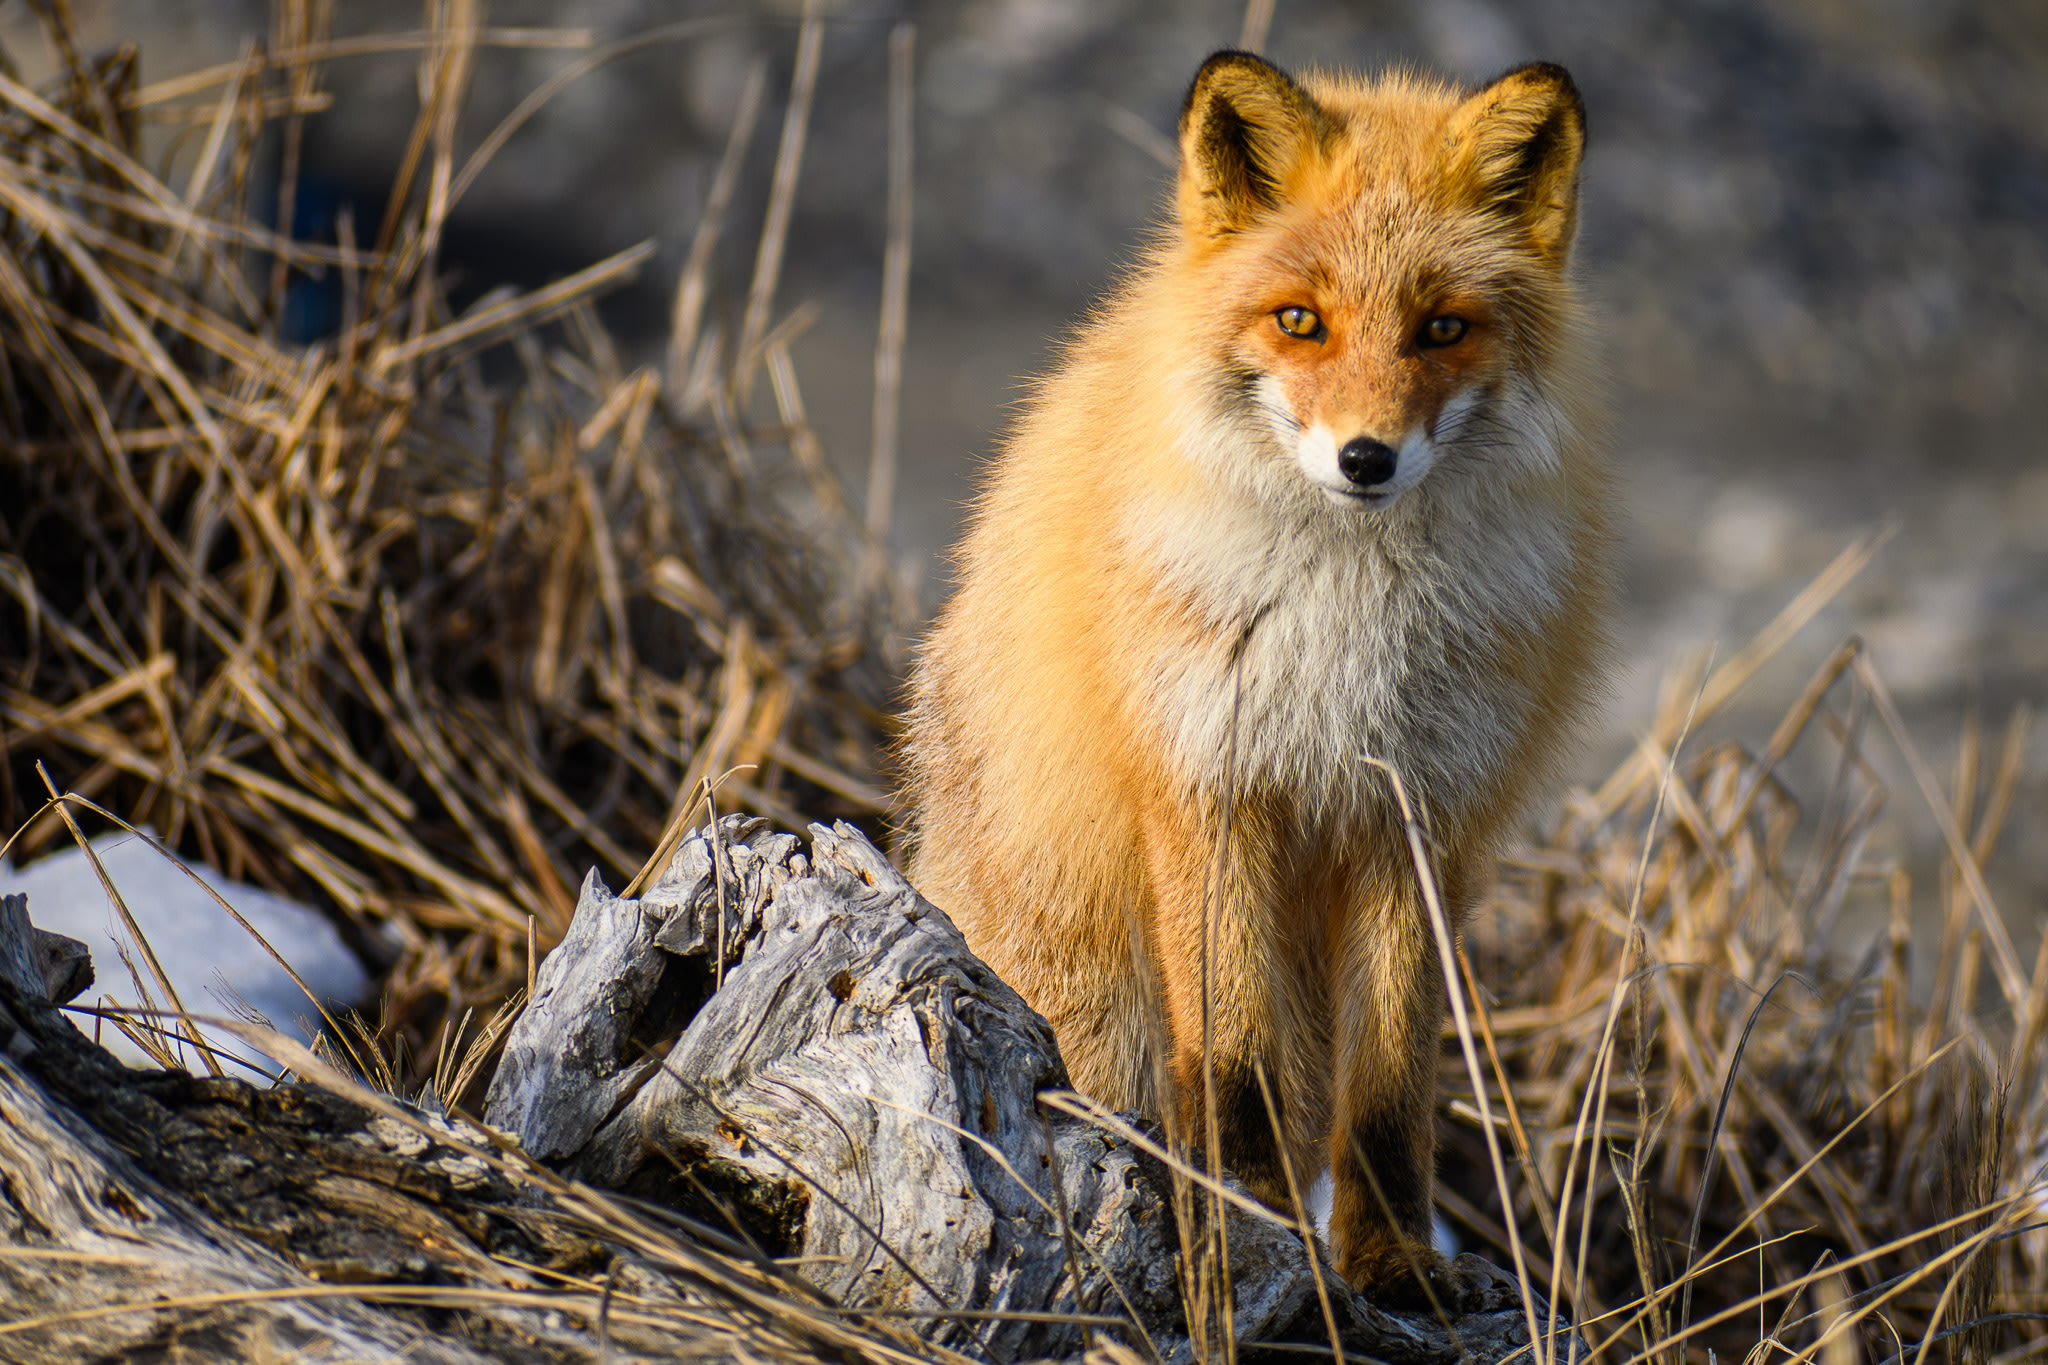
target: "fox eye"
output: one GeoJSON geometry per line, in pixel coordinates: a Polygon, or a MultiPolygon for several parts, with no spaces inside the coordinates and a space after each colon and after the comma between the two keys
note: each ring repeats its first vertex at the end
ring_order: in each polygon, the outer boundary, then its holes
{"type": "Polygon", "coordinates": [[[1418,340],[1419,344],[1425,347],[1445,347],[1455,344],[1466,335],[1469,325],[1465,319],[1450,315],[1441,315],[1429,319],[1422,327],[1418,340]]]}
{"type": "Polygon", "coordinates": [[[1282,331],[1293,337],[1311,339],[1318,337],[1324,331],[1322,320],[1312,310],[1299,306],[1289,306],[1278,311],[1275,315],[1278,324],[1282,331]]]}

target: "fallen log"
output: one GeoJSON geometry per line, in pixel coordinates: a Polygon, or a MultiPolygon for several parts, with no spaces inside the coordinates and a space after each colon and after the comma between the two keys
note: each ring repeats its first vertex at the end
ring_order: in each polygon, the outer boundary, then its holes
{"type": "Polygon", "coordinates": [[[1287,1344],[1412,1365],[1500,1361],[1528,1347],[1527,1317],[1512,1281],[1477,1257],[1459,1258],[1467,1290],[1438,1317],[1386,1314],[1347,1288],[1316,1250],[1234,1186],[1171,1170],[1149,1128],[1054,1099],[1067,1083],[1051,1031],[855,829],[812,826],[810,844],[736,816],[691,836],[639,899],[618,899],[590,875],[568,935],[540,966],[534,999],[509,1034],[479,1127],[367,1092],[298,1048],[293,1082],[262,1090],[237,1081],[122,1068],[51,1008],[51,950],[37,944],[17,896],[0,922],[0,1117],[0,1359],[37,1361],[179,1349],[192,1359],[250,1359],[261,1350],[332,1361],[396,1354],[432,1361],[645,1358],[1075,1359],[1096,1346],[1177,1362],[1213,1355],[1227,1330],[1238,1349],[1287,1344]],[[1227,1260],[1228,1312],[1189,1311],[1186,1292],[1216,1247],[1227,1260]]]}

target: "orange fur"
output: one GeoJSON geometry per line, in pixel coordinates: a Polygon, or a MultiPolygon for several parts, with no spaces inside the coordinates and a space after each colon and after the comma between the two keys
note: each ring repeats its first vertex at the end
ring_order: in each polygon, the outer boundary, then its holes
{"type": "Polygon", "coordinates": [[[1288,1202],[1256,1074],[1269,1076],[1297,1179],[1334,1166],[1333,1239],[1345,1273],[1403,1297],[1408,1264],[1438,1265],[1427,1248],[1443,982],[1417,879],[1385,781],[1360,754],[1394,762],[1422,807],[1452,914],[1470,910],[1502,833],[1554,766],[1586,704],[1607,642],[1608,492],[1568,271],[1582,130],[1577,94],[1559,68],[1526,67],[1471,95],[1413,77],[1292,79],[1256,58],[1225,52],[1198,73],[1183,118],[1175,218],[1144,262],[1079,331],[995,460],[959,552],[960,586],[922,647],[906,744],[913,878],[986,959],[1053,1023],[1076,1085],[1107,1105],[1157,1114],[1199,1155],[1212,1105],[1223,1162],[1270,1204],[1288,1202]]]}

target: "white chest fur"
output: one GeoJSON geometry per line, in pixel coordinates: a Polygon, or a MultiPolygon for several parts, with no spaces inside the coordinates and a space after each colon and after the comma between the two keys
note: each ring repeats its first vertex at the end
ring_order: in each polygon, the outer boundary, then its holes
{"type": "Polygon", "coordinates": [[[1234,762],[1233,787],[1272,784],[1299,797],[1312,814],[1337,815],[1383,787],[1359,755],[1369,753],[1397,765],[1411,791],[1439,810],[1475,799],[1502,777],[1526,730],[1535,696],[1525,651],[1519,648],[1557,609],[1570,565],[1566,532],[1548,505],[1438,478],[1436,487],[1383,511],[1214,498],[1149,504],[1126,519],[1127,543],[1147,560],[1188,629],[1173,634],[1137,664],[1146,677],[1139,700],[1190,788],[1219,792],[1234,762]]]}

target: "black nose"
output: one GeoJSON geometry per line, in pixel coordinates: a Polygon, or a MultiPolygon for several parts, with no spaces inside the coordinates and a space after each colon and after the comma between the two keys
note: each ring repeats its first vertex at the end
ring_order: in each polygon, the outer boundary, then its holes
{"type": "Polygon", "coordinates": [[[1385,483],[1394,477],[1397,465],[1397,453],[1384,442],[1369,437],[1357,437],[1345,444],[1338,453],[1338,469],[1347,480],[1363,488],[1368,488],[1385,483]]]}

